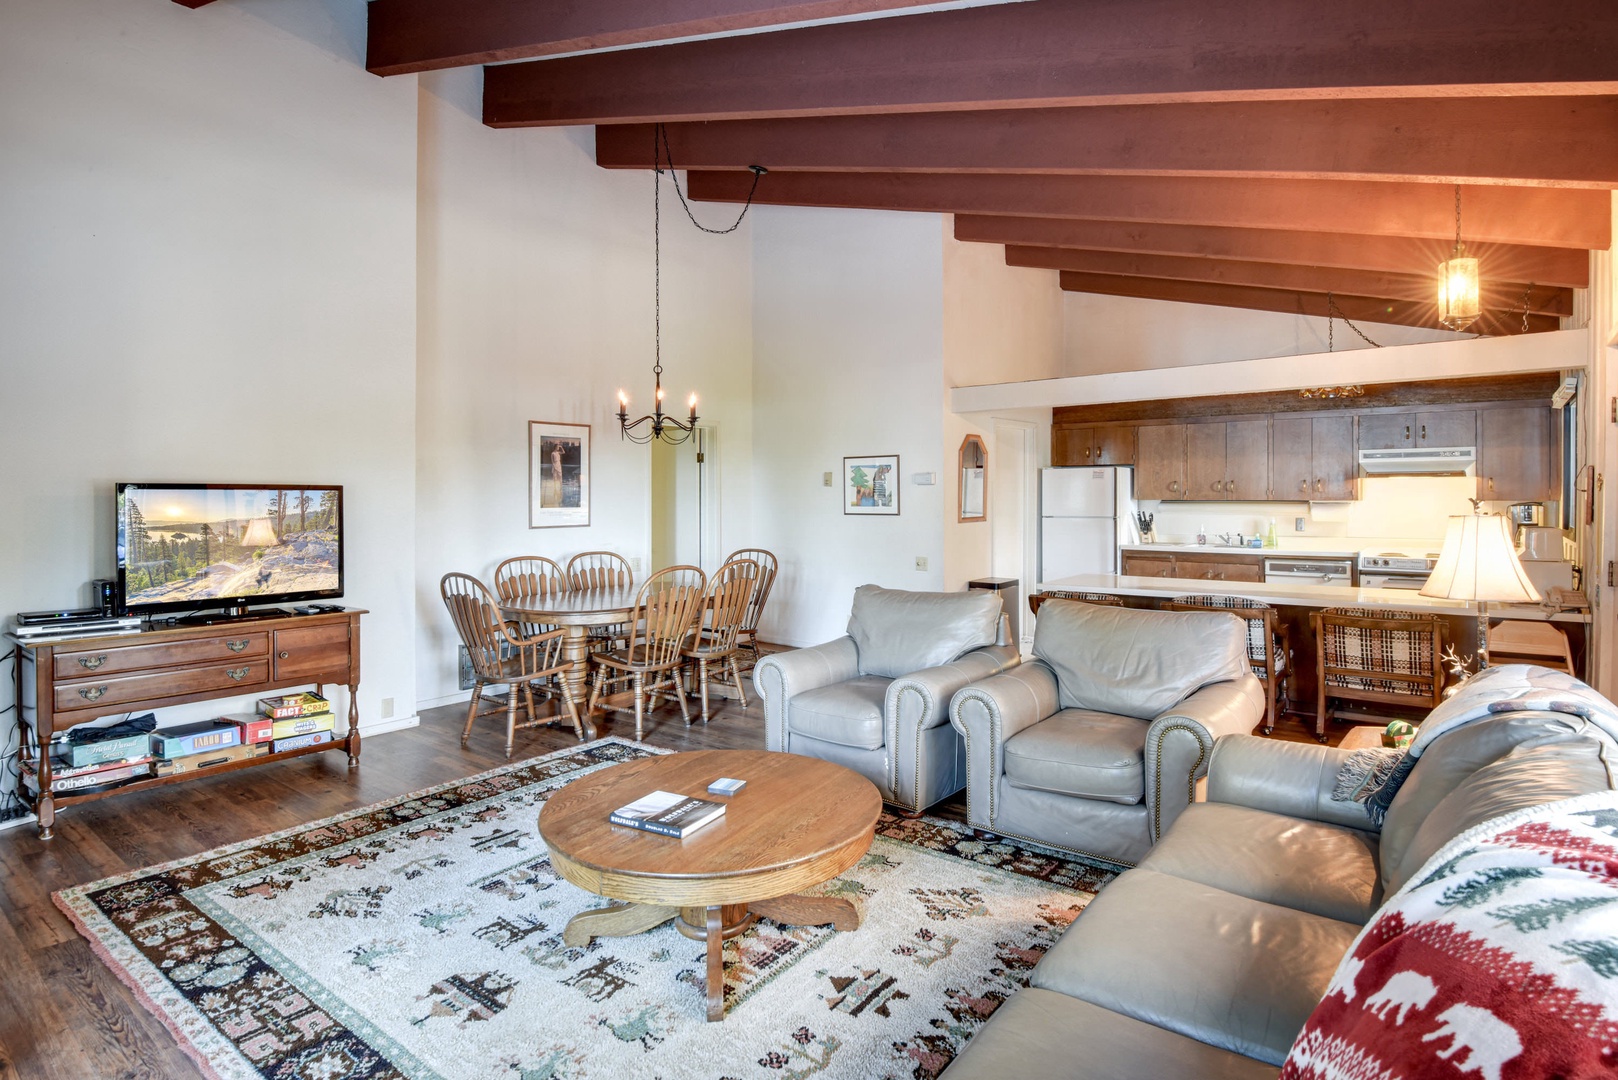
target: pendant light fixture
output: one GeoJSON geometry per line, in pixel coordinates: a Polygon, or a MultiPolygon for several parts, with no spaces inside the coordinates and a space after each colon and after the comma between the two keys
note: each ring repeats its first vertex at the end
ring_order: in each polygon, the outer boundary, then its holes
{"type": "Polygon", "coordinates": [[[685,421],[663,411],[664,390],[661,385],[661,322],[660,205],[662,163],[666,161],[678,195],[693,224],[703,232],[720,235],[735,231],[748,211],[760,177],[768,171],[761,166],[750,166],[754,179],[747,201],[735,222],[726,229],[710,229],[697,222],[679,188],[663,124],[657,124],[654,129],[654,402],[653,412],[633,420],[628,417],[628,395],[621,389],[618,393],[619,409],[617,414],[623,438],[643,444],[659,439],[671,444],[679,444],[691,439],[699,420],[696,392],[691,393],[688,400],[689,412],[685,421]]]}
{"type": "Polygon", "coordinates": [[[1480,316],[1480,280],[1478,259],[1466,256],[1461,236],[1461,187],[1457,184],[1455,188],[1455,205],[1456,231],[1451,257],[1439,265],[1438,316],[1442,325],[1453,330],[1464,330],[1480,316]]]}

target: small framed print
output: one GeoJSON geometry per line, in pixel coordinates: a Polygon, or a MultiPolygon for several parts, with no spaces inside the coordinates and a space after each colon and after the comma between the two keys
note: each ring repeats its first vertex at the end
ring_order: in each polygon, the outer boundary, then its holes
{"type": "Polygon", "coordinates": [[[591,489],[590,466],[590,425],[532,421],[529,425],[530,528],[585,526],[589,524],[591,489]]]}
{"type": "Polygon", "coordinates": [[[898,454],[843,457],[843,511],[845,515],[876,515],[895,516],[900,513],[900,475],[898,454]]]}

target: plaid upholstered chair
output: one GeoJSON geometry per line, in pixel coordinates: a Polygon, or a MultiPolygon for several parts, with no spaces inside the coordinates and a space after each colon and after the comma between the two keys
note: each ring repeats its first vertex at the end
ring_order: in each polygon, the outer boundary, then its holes
{"type": "Polygon", "coordinates": [[[1047,599],[1064,599],[1105,606],[1120,607],[1124,606],[1122,597],[1110,594],[1071,590],[1049,590],[1042,593],[1037,593],[1029,595],[1029,604],[1031,612],[1037,615],[1039,608],[1047,599]]]}
{"type": "Polygon", "coordinates": [[[1277,610],[1261,601],[1238,596],[1200,594],[1176,597],[1167,606],[1169,610],[1217,610],[1228,611],[1246,620],[1248,658],[1253,671],[1264,685],[1266,693],[1265,715],[1262,730],[1267,735],[1273,731],[1277,718],[1285,707],[1287,683],[1291,673],[1290,642],[1286,624],[1279,622],[1277,610]]]}
{"type": "Polygon", "coordinates": [[[1411,611],[1348,607],[1325,609],[1312,615],[1317,641],[1317,740],[1324,742],[1327,724],[1334,714],[1333,701],[1356,701],[1429,710],[1441,703],[1444,678],[1441,657],[1444,645],[1445,624],[1438,616],[1411,611]]]}

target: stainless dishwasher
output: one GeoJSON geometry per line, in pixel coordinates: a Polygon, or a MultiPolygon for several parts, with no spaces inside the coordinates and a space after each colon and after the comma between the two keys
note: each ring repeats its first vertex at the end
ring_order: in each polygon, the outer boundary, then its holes
{"type": "Polygon", "coordinates": [[[1264,582],[1271,583],[1346,586],[1352,585],[1353,561],[1349,559],[1267,558],[1264,562],[1264,582]]]}

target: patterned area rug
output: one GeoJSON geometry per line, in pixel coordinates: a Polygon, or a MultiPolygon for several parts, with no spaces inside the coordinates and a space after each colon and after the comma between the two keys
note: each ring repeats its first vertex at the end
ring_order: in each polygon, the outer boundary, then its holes
{"type": "Polygon", "coordinates": [[[703,943],[687,940],[669,924],[633,938],[598,938],[586,947],[566,947],[560,932],[572,914],[605,903],[553,874],[536,828],[537,811],[551,792],[588,771],[657,751],[609,738],[291,830],[58,893],[56,901],[210,1076],[302,1080],[361,1078],[672,1078],[935,1077],[1005,998],[1026,983],[1028,971],[1115,871],[1006,842],[980,843],[963,824],[883,815],[872,851],[853,871],[814,890],[850,898],[861,910],[862,926],[854,933],[762,922],[725,945],[725,1022],[704,1021],[703,943]]]}

